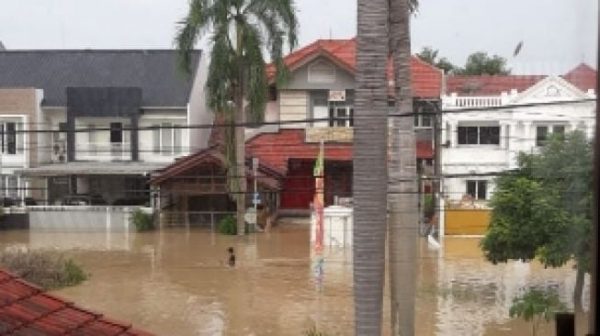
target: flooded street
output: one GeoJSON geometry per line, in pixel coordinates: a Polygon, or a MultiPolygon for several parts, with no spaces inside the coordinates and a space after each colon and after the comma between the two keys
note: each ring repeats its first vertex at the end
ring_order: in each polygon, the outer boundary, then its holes
{"type": "MultiPolygon", "coordinates": [[[[148,233],[118,232],[73,233],[38,231],[5,231],[0,233],[0,249],[12,246],[59,250],[78,261],[92,277],[84,283],[55,293],[85,307],[131,323],[159,335],[300,335],[314,325],[331,335],[349,335],[353,334],[352,259],[350,250],[330,250],[325,262],[324,282],[320,291],[316,286],[311,266],[308,227],[303,224],[283,224],[269,234],[260,234],[241,238],[224,236],[201,230],[172,229],[148,233]],[[237,264],[235,268],[226,267],[226,249],[231,246],[236,250],[237,264]]],[[[531,284],[557,286],[563,301],[571,306],[571,295],[575,280],[575,273],[570,266],[559,269],[544,269],[538,264],[511,263],[494,266],[484,260],[478,246],[478,238],[447,238],[441,250],[430,250],[423,240],[419,268],[419,289],[417,294],[417,335],[531,335],[531,324],[508,318],[510,304],[521,288],[531,284]]],[[[553,325],[548,325],[539,335],[553,335],[553,325]]],[[[590,283],[586,283],[584,300],[588,301],[590,283]]],[[[576,324],[584,326],[581,316],[576,324]]]]}

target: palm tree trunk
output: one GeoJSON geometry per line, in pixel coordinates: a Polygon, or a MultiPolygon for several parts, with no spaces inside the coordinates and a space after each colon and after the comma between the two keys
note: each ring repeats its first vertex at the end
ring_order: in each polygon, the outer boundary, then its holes
{"type": "Polygon", "coordinates": [[[585,271],[579,267],[577,267],[576,274],[576,278],[574,292],[573,297],[574,303],[574,307],[576,312],[581,312],[583,311],[582,300],[583,290],[585,279],[585,271]]]}
{"type": "Polygon", "coordinates": [[[245,235],[245,219],[247,182],[246,184],[245,153],[245,128],[246,116],[244,106],[244,71],[242,57],[242,31],[240,25],[236,23],[236,41],[238,64],[238,73],[237,90],[235,99],[236,111],[236,123],[242,125],[235,128],[236,165],[236,174],[238,181],[238,187],[236,201],[236,209],[237,235],[245,235]]]}
{"type": "Polygon", "coordinates": [[[386,160],[387,128],[387,94],[386,63],[388,52],[388,45],[381,42],[387,40],[388,32],[388,0],[358,0],[357,69],[357,84],[355,104],[354,130],[353,183],[354,209],[353,260],[355,315],[355,335],[381,336],[383,292],[385,268],[386,204],[387,174],[386,160]]]}
{"type": "Polygon", "coordinates": [[[418,224],[415,139],[413,118],[410,114],[413,110],[411,83],[410,54],[410,18],[408,0],[390,0],[390,51],[393,57],[396,106],[396,111],[402,114],[406,113],[410,116],[393,118],[392,122],[389,169],[390,173],[389,192],[389,206],[390,210],[388,247],[389,251],[392,327],[392,335],[410,336],[415,334],[414,326],[416,279],[417,245],[418,224]]]}

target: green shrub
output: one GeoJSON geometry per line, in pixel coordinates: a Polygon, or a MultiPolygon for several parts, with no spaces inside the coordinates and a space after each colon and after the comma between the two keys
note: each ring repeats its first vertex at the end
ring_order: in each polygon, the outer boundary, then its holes
{"type": "Polygon", "coordinates": [[[52,252],[32,251],[7,251],[0,253],[0,265],[23,279],[36,285],[46,290],[62,288],[62,287],[73,286],[87,280],[88,276],[82,269],[82,268],[71,259],[66,259],[63,255],[52,252]]]}
{"type": "Polygon", "coordinates": [[[145,212],[139,208],[134,210],[131,214],[130,219],[130,223],[133,224],[138,232],[145,231],[153,230],[155,228],[153,215],[145,212]]]}
{"type": "Polygon", "coordinates": [[[430,221],[435,212],[434,205],[434,199],[432,194],[426,194],[425,196],[424,194],[424,199],[423,210],[425,218],[429,219],[430,221]]]}
{"type": "Polygon", "coordinates": [[[317,330],[316,326],[312,326],[311,328],[304,332],[304,336],[329,336],[325,333],[317,330]]]}
{"type": "Polygon", "coordinates": [[[529,288],[524,294],[513,299],[513,303],[509,311],[510,317],[520,317],[526,321],[532,321],[532,335],[536,336],[540,325],[544,320],[547,322],[551,320],[557,312],[565,311],[566,307],[561,301],[555,290],[538,288],[529,288]]]}
{"type": "Polygon", "coordinates": [[[237,224],[235,218],[232,216],[227,216],[225,217],[219,221],[218,226],[218,232],[225,235],[236,235],[237,233],[237,224]]]}

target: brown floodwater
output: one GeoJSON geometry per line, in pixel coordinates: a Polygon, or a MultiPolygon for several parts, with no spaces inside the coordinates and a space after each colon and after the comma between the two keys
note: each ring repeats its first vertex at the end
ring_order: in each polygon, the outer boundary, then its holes
{"type": "MultiPolygon", "coordinates": [[[[91,276],[89,280],[77,286],[60,290],[55,293],[82,306],[131,323],[135,326],[162,335],[300,335],[314,325],[331,335],[353,335],[352,255],[349,249],[327,250],[322,285],[317,287],[310,254],[308,226],[302,223],[284,223],[269,234],[263,233],[241,238],[224,236],[201,230],[171,229],[147,233],[119,232],[90,232],[0,231],[0,249],[11,247],[60,250],[80,263],[91,276]],[[234,269],[225,266],[227,259],[226,249],[231,246],[236,250],[237,264],[234,269]]],[[[489,335],[531,335],[531,324],[508,316],[508,311],[513,298],[527,285],[556,286],[564,303],[570,303],[575,277],[572,266],[556,269],[545,269],[536,263],[513,262],[494,266],[484,260],[478,246],[479,240],[472,238],[446,238],[441,249],[432,250],[424,240],[420,247],[416,312],[417,335],[489,335]]],[[[554,335],[553,324],[543,325],[538,335],[554,335]]],[[[584,335],[585,316],[577,316],[578,335],[584,335]]],[[[388,325],[389,293],[386,289],[384,324],[388,325]]],[[[589,279],[586,279],[585,302],[589,300],[589,279]]]]}

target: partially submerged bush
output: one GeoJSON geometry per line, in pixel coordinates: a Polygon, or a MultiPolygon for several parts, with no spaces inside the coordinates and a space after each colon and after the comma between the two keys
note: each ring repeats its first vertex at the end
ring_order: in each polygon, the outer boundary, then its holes
{"type": "Polygon", "coordinates": [[[225,217],[219,221],[218,226],[218,232],[225,235],[236,235],[237,233],[237,224],[235,218],[232,216],[227,216],[225,217]]]}
{"type": "Polygon", "coordinates": [[[526,321],[532,321],[532,335],[536,336],[540,325],[544,320],[547,322],[551,320],[557,312],[562,312],[566,310],[566,306],[561,302],[559,297],[555,290],[539,288],[529,288],[525,293],[520,296],[513,299],[513,303],[509,311],[510,317],[520,317],[526,321]]]}
{"type": "Polygon", "coordinates": [[[304,332],[304,336],[329,336],[325,333],[317,330],[316,326],[312,326],[311,328],[304,332]]]}
{"type": "Polygon", "coordinates": [[[130,223],[134,225],[137,231],[147,231],[155,229],[153,215],[145,212],[139,208],[134,210],[131,214],[130,219],[130,223]]]}
{"type": "Polygon", "coordinates": [[[84,281],[88,278],[80,266],[71,259],[67,259],[63,255],[51,252],[33,251],[24,251],[7,251],[0,253],[0,266],[6,269],[25,280],[34,284],[46,290],[55,289],[76,285],[84,281]]]}

